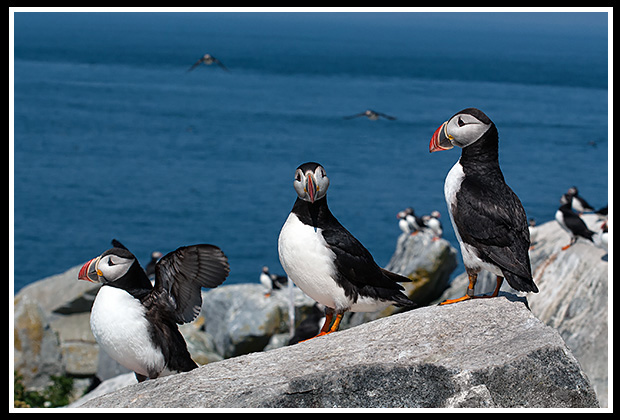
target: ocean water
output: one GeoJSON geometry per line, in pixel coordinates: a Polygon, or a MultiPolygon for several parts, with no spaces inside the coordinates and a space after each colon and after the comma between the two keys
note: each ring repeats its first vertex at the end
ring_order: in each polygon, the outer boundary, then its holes
{"type": "Polygon", "coordinates": [[[472,106],[482,109],[496,124],[500,134],[500,163],[507,182],[521,199],[528,215],[541,223],[553,219],[561,195],[573,184],[597,208],[608,204],[608,74],[607,15],[603,13],[14,13],[14,90],[13,182],[14,289],[78,265],[108,249],[112,238],[121,240],[145,265],[152,250],[168,252],[186,244],[209,243],[222,247],[232,265],[228,283],[256,282],[263,264],[282,274],[277,254],[277,236],[296,198],[292,185],[295,167],[306,161],[322,162],[331,181],[328,199],[333,214],[369,249],[380,265],[387,265],[400,233],[395,213],[411,205],[420,215],[440,210],[446,237],[458,249],[443,196],[444,177],[460,156],[460,150],[429,154],[428,145],[434,130],[457,111],[472,106]],[[231,72],[212,66],[186,70],[207,51],[222,61],[231,72]],[[371,108],[396,117],[397,121],[342,118],[371,108]]]}

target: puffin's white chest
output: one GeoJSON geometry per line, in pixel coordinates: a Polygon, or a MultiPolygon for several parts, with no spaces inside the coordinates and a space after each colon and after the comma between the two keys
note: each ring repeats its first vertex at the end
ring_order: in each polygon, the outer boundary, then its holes
{"type": "Polygon", "coordinates": [[[148,322],[145,317],[145,308],[134,298],[130,294],[119,288],[104,285],[98,292],[91,311],[90,323],[92,332],[100,346],[108,355],[125,367],[146,377],[153,372],[161,372],[165,366],[165,362],[162,352],[153,345],[149,333],[148,322]]]}
{"type": "Polygon", "coordinates": [[[336,275],[334,262],[335,254],[330,250],[321,233],[321,229],[316,229],[311,226],[303,224],[294,213],[291,213],[282,228],[279,236],[278,245],[279,258],[284,269],[293,282],[305,293],[317,302],[334,309],[344,309],[350,307],[351,303],[334,279],[336,275]]]}
{"type": "Polygon", "coordinates": [[[555,219],[562,228],[564,230],[571,235],[571,237],[574,235],[571,230],[567,227],[565,222],[564,219],[564,215],[561,210],[557,210],[555,214],[555,219]]]}
{"type": "Polygon", "coordinates": [[[459,243],[462,243],[461,238],[454,222],[453,213],[453,209],[456,205],[456,195],[459,190],[465,175],[459,160],[457,162],[451,169],[446,177],[444,187],[444,193],[450,218],[452,224],[459,243]]]}

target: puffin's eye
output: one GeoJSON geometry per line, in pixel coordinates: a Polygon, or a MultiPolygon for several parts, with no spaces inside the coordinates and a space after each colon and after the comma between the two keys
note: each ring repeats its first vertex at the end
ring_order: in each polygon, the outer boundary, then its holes
{"type": "Polygon", "coordinates": [[[465,125],[465,123],[461,118],[460,116],[458,119],[458,122],[457,122],[460,128],[461,127],[465,125]]]}
{"type": "Polygon", "coordinates": [[[115,265],[111,258],[109,258],[108,261],[108,266],[113,266],[115,265]]]}
{"type": "Polygon", "coordinates": [[[296,181],[301,182],[302,178],[301,173],[298,171],[296,174],[295,179],[296,181]]]}

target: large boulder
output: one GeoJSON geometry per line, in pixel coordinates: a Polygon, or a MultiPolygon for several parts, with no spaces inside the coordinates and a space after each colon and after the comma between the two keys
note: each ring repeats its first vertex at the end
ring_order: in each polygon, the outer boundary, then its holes
{"type": "MultiPolygon", "coordinates": [[[[563,252],[561,248],[570,242],[570,237],[554,220],[540,225],[536,229],[536,235],[530,255],[533,276],[540,293],[529,293],[527,297],[533,314],[548,325],[557,329],[589,377],[597,393],[601,406],[606,408],[608,399],[608,272],[607,251],[584,239],[580,239],[571,247],[563,252]]],[[[466,273],[462,273],[454,279],[450,286],[438,301],[455,298],[465,293],[468,281],[466,273]]],[[[491,293],[495,286],[495,276],[487,272],[481,272],[475,290],[476,294],[491,293]]],[[[583,219],[592,231],[597,231],[600,225],[596,215],[583,215],[583,219]]],[[[510,293],[516,292],[504,282],[501,290],[510,293]]]]}
{"type": "Polygon", "coordinates": [[[470,301],[444,307],[430,306],[381,319],[292,346],[232,358],[202,366],[189,372],[146,381],[90,400],[82,406],[91,408],[146,407],[443,407],[598,407],[596,396],[586,376],[558,333],[533,316],[523,303],[501,298],[470,301]]]}

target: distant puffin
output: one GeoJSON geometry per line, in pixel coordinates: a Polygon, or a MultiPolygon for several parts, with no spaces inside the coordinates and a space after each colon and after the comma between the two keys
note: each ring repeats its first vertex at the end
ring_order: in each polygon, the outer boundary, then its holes
{"type": "Polygon", "coordinates": [[[151,254],[151,258],[147,265],[145,269],[146,274],[149,279],[154,279],[155,271],[155,267],[160,258],[164,255],[159,251],[153,251],[151,254]]]}
{"type": "Polygon", "coordinates": [[[433,233],[433,242],[441,238],[443,233],[443,228],[440,220],[439,219],[441,216],[439,211],[435,210],[430,213],[432,214],[423,217],[425,224],[433,233]]]}
{"type": "Polygon", "coordinates": [[[397,213],[397,217],[399,220],[399,227],[403,233],[408,234],[409,234],[415,229],[407,219],[407,213],[404,211],[400,211],[397,213]]]}
{"type": "Polygon", "coordinates": [[[187,70],[188,72],[193,70],[201,64],[209,65],[216,64],[226,71],[230,70],[219,60],[213,56],[208,53],[204,55],[199,59],[187,70]]]}
{"type": "Polygon", "coordinates": [[[396,117],[391,116],[386,114],[369,109],[368,110],[352,115],[343,117],[343,119],[351,119],[364,116],[373,121],[377,120],[381,117],[382,117],[389,120],[396,120],[396,117]]]}
{"type": "Polygon", "coordinates": [[[259,277],[260,282],[263,287],[265,297],[270,297],[273,290],[281,289],[287,282],[286,276],[279,276],[275,274],[271,274],[268,267],[264,266],[259,277]]]}
{"type": "Polygon", "coordinates": [[[283,268],[291,279],[303,292],[316,301],[326,306],[326,320],[318,336],[336,332],[345,311],[361,312],[377,311],[392,304],[397,306],[410,307],[416,305],[402,292],[404,288],[397,282],[407,282],[412,280],[385,270],[378,266],[369,252],[349,231],[342,226],[329,210],[326,197],[326,193],[330,182],[323,167],[314,161],[299,165],[295,172],[294,187],[298,195],[291,212],[281,230],[278,241],[279,258],[283,268]]]}
{"type": "Polygon", "coordinates": [[[529,256],[530,236],[525,212],[519,199],[505,182],[498,160],[498,132],[494,123],[481,111],[475,108],[467,108],[457,113],[435,131],[428,146],[430,152],[452,149],[453,145],[462,148],[461,157],[446,176],[444,191],[448,209],[455,233],[460,244],[462,257],[469,279],[467,294],[460,298],[441,302],[447,304],[484,296],[473,296],[478,273],[483,269],[491,272],[497,276],[497,285],[491,297],[497,296],[504,278],[514,290],[529,292],[539,292],[533,281],[529,256]]]}
{"type": "Polygon", "coordinates": [[[561,205],[556,212],[555,219],[562,228],[568,232],[571,237],[571,242],[567,245],[562,247],[562,250],[566,250],[575,243],[578,237],[584,238],[594,242],[593,238],[594,232],[588,229],[584,221],[571,209],[573,196],[568,193],[562,196],[560,200],[561,205]]]}
{"type": "Polygon", "coordinates": [[[415,235],[427,227],[425,220],[423,218],[416,215],[414,210],[411,206],[405,209],[406,219],[413,228],[411,235],[415,235]]]}
{"type": "Polygon", "coordinates": [[[114,248],[85,263],[79,271],[78,279],[102,283],[91,310],[90,323],[92,332],[100,346],[110,357],[134,372],[139,382],[173,373],[192,370],[197,366],[190,356],[184,339],[176,325],[193,321],[199,313],[202,305],[201,287],[215,288],[225,280],[229,272],[227,258],[217,246],[203,244],[181,247],[161,258],[155,268],[155,283],[153,287],[133,254],[117,241],[113,241],[114,248]]]}
{"type": "Polygon", "coordinates": [[[571,202],[572,207],[577,213],[581,214],[585,212],[594,212],[595,210],[584,198],[580,196],[577,188],[578,187],[574,186],[568,189],[567,194],[572,197],[571,202]]]}

